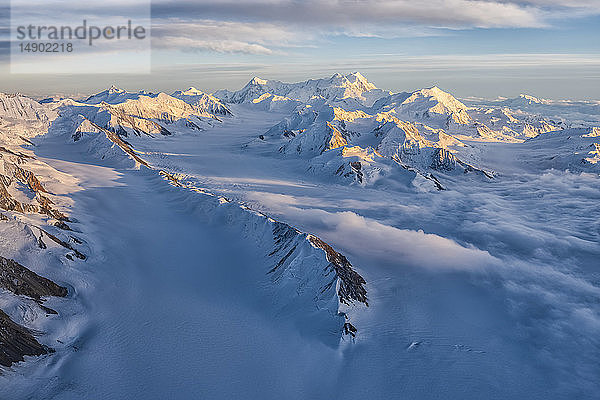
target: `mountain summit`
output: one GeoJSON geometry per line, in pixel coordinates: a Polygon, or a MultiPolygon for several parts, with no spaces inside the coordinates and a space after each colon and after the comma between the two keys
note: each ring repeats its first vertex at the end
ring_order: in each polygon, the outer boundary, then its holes
{"type": "Polygon", "coordinates": [[[433,87],[417,90],[411,93],[405,92],[398,93],[382,98],[375,103],[372,108],[374,112],[392,112],[398,115],[399,118],[408,120],[421,122],[438,127],[447,127],[449,123],[468,124],[473,120],[468,113],[468,107],[458,100],[453,96],[434,85],[433,87]]]}
{"type": "Polygon", "coordinates": [[[103,102],[110,104],[115,104],[124,102],[130,99],[138,99],[141,95],[148,96],[155,96],[150,92],[143,91],[135,92],[129,92],[125,90],[121,89],[114,85],[112,85],[107,89],[89,97],[82,102],[89,104],[99,104],[103,102]]]}
{"type": "Polygon", "coordinates": [[[277,96],[305,103],[317,101],[337,102],[352,98],[362,105],[370,106],[378,99],[391,93],[379,89],[358,72],[354,72],[346,75],[337,73],[329,78],[313,79],[296,83],[286,83],[274,80],[267,80],[255,77],[251,80],[241,89],[235,92],[225,91],[215,92],[215,96],[226,102],[233,103],[255,103],[263,96],[277,96]]]}

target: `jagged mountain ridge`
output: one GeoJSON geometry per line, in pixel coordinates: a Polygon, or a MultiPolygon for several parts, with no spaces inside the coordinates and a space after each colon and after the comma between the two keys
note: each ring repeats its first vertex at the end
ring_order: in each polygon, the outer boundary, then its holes
{"type": "Polygon", "coordinates": [[[174,97],[184,101],[200,110],[213,116],[217,115],[226,116],[231,116],[232,114],[231,110],[224,105],[222,102],[212,95],[203,92],[193,87],[191,87],[184,91],[176,91],[171,95],[174,97]]]}
{"type": "Polygon", "coordinates": [[[131,100],[135,100],[148,103],[154,98],[159,103],[166,103],[166,105],[173,102],[170,97],[181,100],[193,107],[196,113],[200,116],[214,117],[216,115],[228,116],[232,113],[217,99],[211,95],[192,87],[184,91],[176,91],[169,95],[165,93],[154,93],[146,91],[131,92],[118,88],[114,85],[107,89],[91,96],[86,99],[82,103],[93,105],[98,105],[105,103],[112,105],[117,105],[125,103],[131,100]]]}
{"type": "Polygon", "coordinates": [[[102,103],[115,104],[123,103],[128,100],[136,100],[143,96],[151,97],[155,97],[157,94],[150,92],[145,91],[133,92],[128,92],[113,85],[105,90],[95,94],[82,101],[83,103],[88,104],[94,105],[102,103]]]}
{"type": "MultiPolygon", "coordinates": [[[[432,363],[475,360],[465,377],[483,369],[481,377],[502,375],[506,365],[521,365],[521,355],[515,360],[501,358],[516,347],[488,345],[498,325],[497,343],[508,336],[519,350],[525,344],[511,336],[512,324],[534,329],[532,348],[561,350],[565,336],[584,346],[592,369],[582,368],[574,375],[597,370],[593,347],[586,348],[587,336],[578,340],[578,316],[567,323],[554,342],[544,335],[545,327],[562,319],[563,312],[593,309],[595,298],[594,261],[597,254],[597,180],[600,165],[600,132],[594,127],[535,132],[536,115],[506,107],[467,107],[469,124],[429,125],[415,116],[402,117],[390,109],[373,113],[368,107],[319,100],[287,112],[266,112],[259,103],[226,105],[234,114],[197,135],[193,129],[166,119],[138,99],[131,109],[63,100],[47,104],[59,113],[47,137],[4,143],[2,141],[19,133],[16,122],[10,136],[0,127],[0,143],[13,164],[32,173],[47,192],[58,187],[58,173],[28,157],[34,150],[42,160],[55,160],[58,169],[86,170],[78,176],[82,187],[72,191],[73,215],[68,201],[55,200],[57,208],[72,220],[63,230],[46,214],[18,210],[0,212],[0,255],[39,276],[50,277],[60,295],[67,287],[68,297],[36,294],[15,275],[31,278],[22,268],[7,267],[0,284],[13,289],[0,293],[0,345],[26,343],[6,361],[13,363],[13,370],[31,372],[35,367],[60,365],[65,357],[82,360],[100,359],[87,368],[96,377],[105,365],[118,365],[125,354],[134,374],[151,364],[154,372],[164,362],[167,374],[182,358],[186,367],[207,355],[203,350],[222,349],[209,341],[240,339],[239,351],[231,352],[236,363],[240,354],[251,357],[251,365],[273,346],[277,349],[268,359],[280,361],[299,342],[302,348],[281,364],[286,366],[308,353],[306,366],[312,367],[322,354],[331,353],[339,362],[324,369],[355,371],[357,378],[370,372],[361,367],[385,359],[385,365],[409,365],[416,356],[428,371],[432,363]],[[497,298],[514,300],[527,315],[532,306],[536,310],[531,321],[500,315],[497,298]],[[129,117],[139,119],[138,132],[119,131],[95,117],[99,111],[111,114],[124,127],[129,117]],[[219,283],[240,281],[244,284],[223,296],[220,285],[204,284],[216,265],[226,278],[219,283]],[[258,346],[254,343],[265,330],[253,331],[252,324],[273,324],[273,335],[258,346]],[[127,301],[141,292],[129,282],[160,280],[143,289],[148,293],[135,304],[127,301]],[[85,308],[72,307],[80,300],[104,311],[106,325],[85,308]],[[244,307],[226,308],[226,318],[213,317],[230,300],[243,299],[244,307]],[[90,324],[69,324],[73,310],[93,318],[90,324]],[[144,118],[172,131],[172,136],[152,131],[154,125],[142,126],[144,118]],[[126,296],[120,297],[106,287],[124,281],[126,296]],[[254,315],[254,300],[245,292],[267,294],[254,315]],[[349,260],[314,235],[302,232],[315,232],[349,255],[349,260]],[[491,304],[479,304],[492,276],[491,304]],[[253,250],[227,265],[229,255],[247,247],[253,250]],[[557,308],[547,303],[547,293],[560,294],[557,308]],[[559,311],[559,319],[548,319],[537,310],[559,311]],[[424,319],[434,322],[433,330],[420,330],[424,319]],[[86,275],[80,285],[71,280],[82,270],[86,275]],[[108,282],[93,298],[89,288],[108,282]],[[477,126],[489,128],[489,136],[471,130],[477,126]],[[86,232],[102,230],[105,241],[86,232]],[[92,336],[109,338],[99,347],[92,336]],[[131,316],[147,310],[127,328],[131,316]],[[494,283],[506,282],[517,287],[506,289],[494,283]],[[190,346],[196,338],[210,346],[190,346]],[[582,276],[579,266],[590,269],[590,276],[582,276]],[[575,267],[574,273],[562,275],[563,268],[575,267]],[[494,171],[494,181],[489,181],[484,171],[494,171]],[[534,138],[525,138],[518,130],[529,131],[534,138]],[[214,243],[203,232],[217,233],[214,243]],[[391,345],[380,349],[380,337],[391,345]],[[211,332],[204,329],[213,323],[219,327],[211,332]],[[360,272],[350,263],[360,259],[360,272]],[[116,336],[125,347],[113,346],[116,336]],[[501,127],[513,127],[500,137],[501,127]],[[340,355],[364,355],[354,360],[340,355]],[[567,281],[566,290],[553,291],[567,281]],[[171,304],[168,297],[182,295],[171,304]],[[99,248],[107,258],[97,258],[99,248]],[[216,258],[206,254],[215,248],[216,258]],[[529,276],[544,273],[540,280],[529,276]],[[183,280],[172,280],[179,272],[183,280]]],[[[2,173],[12,179],[9,194],[35,203],[26,175],[11,165],[2,173]]],[[[569,360],[573,343],[563,348],[569,360]]],[[[55,369],[48,368],[49,379],[58,376],[55,369]]],[[[447,377],[447,370],[433,371],[447,377]]]]}
{"type": "Polygon", "coordinates": [[[336,326],[334,341],[346,335],[356,336],[357,329],[348,318],[346,313],[349,308],[368,305],[366,282],[353,268],[352,264],[342,255],[316,236],[301,232],[287,224],[275,220],[265,215],[186,183],[177,176],[166,171],[153,169],[151,164],[139,158],[128,144],[120,140],[117,135],[102,135],[103,142],[96,142],[100,137],[92,133],[88,139],[94,140],[94,146],[88,146],[89,152],[106,160],[106,153],[99,153],[96,146],[103,145],[113,154],[111,160],[123,165],[122,159],[131,158],[138,166],[143,165],[152,173],[156,173],[178,190],[187,190],[189,197],[185,204],[197,204],[197,214],[207,221],[228,221],[227,225],[238,231],[264,249],[266,269],[264,273],[271,281],[273,286],[268,289],[275,298],[279,308],[284,309],[292,307],[296,312],[301,311],[298,322],[328,320],[336,326]],[[290,299],[289,293],[296,293],[290,299]]]}
{"type": "Polygon", "coordinates": [[[373,111],[378,112],[386,112],[391,113],[400,118],[408,121],[421,122],[440,128],[447,128],[451,123],[467,125],[473,120],[468,113],[468,109],[465,105],[449,94],[434,86],[430,88],[418,90],[411,93],[401,93],[389,96],[378,100],[372,107],[373,111]]]}
{"type": "MultiPolygon", "coordinates": [[[[423,124],[406,122],[395,117],[394,113],[386,112],[370,115],[362,111],[349,112],[337,107],[325,105],[319,108],[311,106],[305,106],[269,129],[255,141],[254,145],[270,144],[282,154],[309,159],[308,170],[314,173],[322,168],[346,181],[349,176],[354,178],[350,181],[363,185],[372,184],[386,175],[398,175],[390,171],[396,163],[396,168],[410,169],[428,178],[433,172],[447,174],[477,172],[487,177],[491,175],[461,160],[453,154],[452,148],[456,146],[465,146],[461,141],[441,129],[432,128],[423,124]],[[324,157],[324,153],[343,147],[342,152],[334,151],[335,156],[324,157]]],[[[441,185],[436,181],[438,189],[441,185]]]]}
{"type": "MultiPolygon", "coordinates": [[[[161,170],[159,174],[173,186],[190,190],[198,194],[205,200],[200,203],[208,219],[221,218],[215,215],[215,208],[219,208],[217,214],[226,213],[236,215],[225,218],[233,224],[237,221],[247,221],[241,231],[254,238],[264,235],[261,225],[266,224],[272,231],[273,238],[269,240],[264,244],[269,251],[267,257],[274,263],[268,273],[273,274],[275,281],[281,281],[281,275],[290,274],[295,278],[287,280],[296,281],[301,273],[304,277],[299,286],[304,287],[308,281],[316,279],[315,285],[319,285],[319,290],[314,293],[307,292],[307,296],[313,297],[318,293],[316,299],[320,302],[330,302],[331,291],[336,294],[340,304],[335,305],[337,311],[341,304],[349,306],[357,302],[368,306],[364,279],[353,268],[349,261],[325,242],[313,235],[304,233],[284,223],[275,220],[261,213],[256,212],[244,206],[240,206],[224,198],[216,196],[201,189],[185,184],[177,176],[161,170]],[[312,252],[311,248],[319,249],[324,252],[326,263],[315,267],[315,273],[302,269],[306,267],[296,265],[303,260],[292,261],[298,257],[307,257],[307,252],[312,252]],[[318,281],[320,275],[325,281],[318,281]],[[253,233],[249,229],[258,231],[253,233]]],[[[147,167],[152,168],[150,164],[140,159],[128,144],[118,139],[116,135],[106,135],[103,145],[116,151],[115,158],[131,158],[147,167]]],[[[94,140],[103,130],[96,132],[89,132],[94,140]]],[[[94,146],[87,148],[95,153],[98,149],[94,146]]],[[[82,137],[72,137],[73,141],[78,142],[82,137]]],[[[344,317],[340,321],[344,320],[345,316],[342,312],[339,317],[344,317]]],[[[105,158],[105,154],[101,154],[101,158],[105,158]]]]}
{"type": "Polygon", "coordinates": [[[267,80],[255,77],[243,88],[234,92],[223,90],[214,93],[215,97],[230,103],[255,103],[265,96],[278,96],[283,99],[308,103],[316,101],[320,98],[333,103],[347,99],[355,99],[361,104],[369,106],[379,98],[390,93],[379,89],[358,72],[344,75],[337,73],[329,78],[315,79],[297,83],[285,83],[273,80],[267,80]]]}
{"type": "MultiPolygon", "coordinates": [[[[13,136],[0,130],[0,238],[0,288],[3,292],[0,313],[0,365],[6,367],[25,360],[25,356],[37,356],[54,353],[55,344],[37,339],[43,332],[30,328],[44,321],[57,318],[62,310],[49,308],[44,303],[53,297],[67,297],[68,288],[43,276],[67,268],[66,264],[80,262],[87,258],[83,253],[83,242],[73,230],[73,223],[64,210],[64,199],[55,204],[57,197],[42,182],[52,181],[61,176],[58,172],[34,157],[31,152],[20,147],[29,142],[15,142],[13,136]]],[[[22,116],[23,126],[29,128],[28,116],[22,116]]]]}
{"type": "Polygon", "coordinates": [[[49,108],[28,97],[18,94],[8,94],[0,93],[0,118],[5,119],[12,119],[30,122],[32,121],[46,123],[53,117],[53,114],[49,108]]]}
{"type": "Polygon", "coordinates": [[[176,132],[201,131],[218,120],[213,113],[208,112],[200,107],[163,93],[159,93],[155,95],[140,95],[134,99],[130,98],[113,103],[101,102],[97,104],[80,103],[70,100],[59,102],[53,105],[61,114],[50,128],[51,132],[61,133],[66,126],[70,126],[71,133],[75,135],[81,131],[89,130],[89,125],[92,124],[115,133],[123,137],[133,136],[142,136],[171,135],[176,132]]]}
{"type": "MultiPolygon", "coordinates": [[[[460,138],[495,140],[521,140],[558,129],[559,124],[525,112],[508,108],[485,108],[469,107],[449,94],[436,87],[392,94],[378,89],[358,72],[346,75],[336,74],[329,78],[317,79],[292,84],[255,78],[237,92],[220,91],[211,96],[192,87],[185,91],[176,91],[171,95],[142,92],[132,93],[113,87],[90,97],[83,105],[66,99],[61,101],[63,114],[71,114],[65,119],[75,121],[72,131],[73,138],[105,129],[124,138],[131,136],[164,136],[179,132],[205,129],[203,118],[231,115],[231,110],[217,97],[235,104],[262,105],[260,109],[276,112],[295,109],[291,114],[259,137],[267,143],[277,136],[280,142],[276,147],[279,153],[312,159],[330,150],[345,146],[360,148],[355,154],[362,154],[370,148],[375,151],[368,159],[379,160],[386,157],[397,161],[405,168],[410,168],[426,175],[436,171],[446,174],[455,171],[470,172],[480,170],[475,166],[461,160],[454,152],[454,146],[464,146],[460,138]],[[414,125],[414,129],[402,129],[405,123],[414,125]],[[406,134],[417,130],[418,135],[406,134]]],[[[524,94],[519,99],[530,104],[546,104],[546,102],[524,94]]],[[[377,176],[389,167],[380,164],[372,175],[362,169],[363,176],[377,176]]],[[[348,161],[342,156],[350,152],[337,153],[347,166],[361,164],[358,160],[348,161]]],[[[323,161],[308,162],[308,169],[314,172],[323,161]]],[[[365,164],[365,169],[374,164],[372,160],[365,164]]]]}

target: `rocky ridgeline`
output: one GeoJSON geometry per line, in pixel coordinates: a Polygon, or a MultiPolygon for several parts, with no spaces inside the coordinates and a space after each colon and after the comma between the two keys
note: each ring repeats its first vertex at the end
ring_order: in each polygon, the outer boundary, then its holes
{"type": "Polygon", "coordinates": [[[65,215],[53,207],[53,202],[45,195],[48,193],[37,177],[32,172],[22,168],[19,164],[23,164],[28,160],[25,156],[0,148],[0,208],[9,211],[14,211],[22,213],[38,213],[47,215],[59,221],[67,221],[68,219],[65,215]],[[20,198],[27,198],[29,194],[33,195],[32,201],[28,202],[21,201],[16,198],[16,192],[20,192],[24,195],[20,198]]]}
{"type": "Polygon", "coordinates": [[[352,324],[347,311],[355,307],[368,306],[366,281],[354,268],[348,259],[318,237],[300,231],[285,223],[277,221],[261,213],[183,182],[177,176],[161,170],[159,174],[173,186],[198,193],[187,204],[199,203],[197,207],[202,217],[209,221],[224,221],[265,252],[265,273],[271,283],[269,289],[276,305],[282,309],[293,309],[300,314],[299,319],[309,321],[327,318],[335,326],[339,334],[336,340],[345,335],[355,336],[358,330],[352,324]]]}
{"type": "MultiPolygon", "coordinates": [[[[348,320],[343,307],[349,307],[355,304],[367,305],[367,297],[364,279],[355,271],[349,261],[320,239],[302,232],[262,214],[219,197],[181,181],[178,177],[165,171],[158,171],[161,176],[173,186],[190,190],[190,204],[198,204],[198,208],[204,210],[204,217],[209,220],[221,218],[230,223],[232,228],[255,241],[266,254],[265,265],[269,267],[263,272],[272,282],[271,290],[273,296],[282,308],[293,303],[309,316],[318,310],[317,314],[324,315],[337,326],[340,335],[347,334],[356,335],[356,329],[348,320]],[[293,292],[297,296],[289,296],[293,292]]],[[[89,123],[87,127],[71,132],[71,140],[84,146],[89,146],[90,154],[105,160],[109,158],[120,165],[134,166],[138,168],[147,167],[151,172],[155,169],[137,153],[134,148],[119,135],[94,123],[89,123]],[[122,160],[133,161],[129,165],[122,160]]]]}
{"type": "MultiPolygon", "coordinates": [[[[40,276],[13,260],[0,256],[0,288],[9,291],[18,296],[26,296],[36,301],[48,313],[56,315],[55,311],[41,305],[46,297],[50,296],[63,297],[67,296],[67,289],[58,285],[50,280],[40,276]]],[[[39,356],[53,351],[52,349],[39,343],[35,338],[30,330],[14,322],[4,311],[0,310],[0,365],[8,367],[17,362],[24,361],[24,356],[39,356]]]]}
{"type": "Polygon", "coordinates": [[[13,322],[5,312],[0,309],[0,366],[9,367],[14,363],[24,361],[24,356],[38,356],[50,353],[53,350],[39,343],[35,338],[30,330],[13,322]]]}
{"type": "MultiPolygon", "coordinates": [[[[20,221],[19,214],[37,214],[56,220],[55,226],[66,231],[72,230],[64,221],[69,221],[66,215],[56,209],[47,190],[36,175],[27,168],[27,164],[35,158],[8,146],[0,146],[0,208],[8,213],[0,213],[0,228],[5,232],[21,231],[25,234],[24,238],[14,236],[14,240],[24,240],[32,246],[42,250],[52,246],[59,246],[70,252],[64,255],[68,259],[86,259],[85,255],[68,243],[71,239],[64,240],[42,228],[20,221]]],[[[67,289],[44,277],[37,274],[18,262],[0,255],[0,289],[11,293],[26,302],[31,300],[46,314],[57,314],[57,312],[43,305],[46,297],[67,297],[67,289]]],[[[51,348],[39,343],[31,330],[12,320],[8,314],[0,309],[0,366],[8,367],[17,362],[24,361],[25,356],[37,356],[54,352],[51,348]]],[[[72,235],[68,237],[77,240],[72,235]]]]}

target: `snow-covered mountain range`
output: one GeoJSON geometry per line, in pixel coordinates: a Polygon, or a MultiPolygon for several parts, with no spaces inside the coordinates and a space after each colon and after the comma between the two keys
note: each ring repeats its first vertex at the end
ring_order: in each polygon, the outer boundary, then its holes
{"type": "Polygon", "coordinates": [[[554,101],[524,95],[511,99],[458,99],[437,86],[395,93],[378,88],[358,72],[292,83],[256,78],[237,91],[222,90],[209,94],[192,87],[170,93],[130,92],[113,86],[83,99],[51,98],[38,101],[22,94],[0,94],[0,366],[0,387],[9,388],[13,398],[77,398],[94,390],[100,398],[164,397],[171,381],[178,380],[186,398],[222,397],[248,390],[265,398],[340,398],[396,398],[400,387],[408,397],[509,398],[513,389],[532,398],[592,398],[600,387],[596,379],[600,354],[597,267],[599,249],[600,103],[593,101],[554,101]],[[317,393],[306,391],[306,381],[322,382],[317,393]]]}
{"type": "Polygon", "coordinates": [[[355,100],[354,105],[363,104],[368,106],[378,99],[391,93],[377,88],[357,71],[345,76],[336,72],[331,78],[314,79],[303,82],[290,84],[272,80],[267,80],[255,77],[245,86],[240,90],[233,92],[226,90],[217,91],[214,95],[224,101],[231,103],[261,103],[269,99],[272,101],[276,98],[284,102],[291,102],[310,103],[325,100],[331,103],[344,102],[351,99],[355,100]]]}

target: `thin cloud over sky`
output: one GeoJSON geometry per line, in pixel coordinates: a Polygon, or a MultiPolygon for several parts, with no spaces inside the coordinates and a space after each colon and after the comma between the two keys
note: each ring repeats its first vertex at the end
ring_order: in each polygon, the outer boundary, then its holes
{"type": "Polygon", "coordinates": [[[153,45],[157,48],[170,49],[177,47],[189,50],[208,50],[227,53],[234,52],[253,54],[273,54],[271,47],[294,46],[302,44],[304,40],[312,38],[310,34],[306,35],[299,31],[264,22],[258,23],[245,23],[233,21],[198,20],[191,22],[173,18],[157,21],[153,25],[153,45]]]}
{"type": "MultiPolygon", "coordinates": [[[[290,81],[326,76],[336,72],[360,71],[381,87],[396,91],[437,84],[459,95],[513,95],[525,90],[544,97],[561,98],[595,97],[591,89],[600,78],[593,71],[599,64],[598,48],[592,39],[600,16],[600,0],[437,0],[419,1],[405,0],[357,1],[293,0],[192,1],[154,0],[152,6],[153,78],[113,75],[85,81],[83,89],[79,80],[63,78],[51,81],[63,90],[78,81],[77,92],[86,89],[97,90],[116,82],[129,88],[167,90],[172,86],[198,86],[210,91],[222,88],[235,89],[255,75],[290,81]],[[259,66],[242,77],[241,72],[211,71],[213,65],[242,65],[244,70],[259,66]],[[569,86],[563,82],[569,75],[575,79],[569,86]]],[[[8,45],[0,42],[0,71],[7,90],[49,87],[44,76],[18,77],[8,75],[8,45]]],[[[99,16],[115,12],[109,3],[73,3],[72,12],[99,16]]],[[[9,11],[7,0],[0,0],[0,28],[7,25],[9,11]]],[[[35,0],[38,15],[52,15],[41,0],[35,0]]],[[[127,0],[124,6],[130,6],[135,1],[127,0]]],[[[0,41],[8,36],[0,31],[0,41]]]]}
{"type": "Polygon", "coordinates": [[[153,15],[157,18],[179,16],[186,16],[192,18],[213,18],[219,20],[264,21],[292,24],[335,26],[350,26],[354,24],[392,24],[405,23],[439,27],[463,28],[480,27],[534,27],[547,26],[554,14],[562,16],[566,11],[575,13],[579,11],[598,12],[600,8],[595,2],[582,0],[573,3],[565,1],[492,1],[470,0],[436,0],[416,2],[408,0],[358,1],[329,1],[317,0],[299,1],[279,0],[263,1],[252,0],[248,1],[188,1],[184,2],[158,1],[153,3],[153,15]]]}
{"type": "Polygon", "coordinates": [[[597,1],[585,0],[568,1],[564,0],[487,1],[477,0],[436,0],[415,2],[407,0],[359,1],[333,1],[247,0],[243,1],[157,1],[153,3],[152,14],[158,30],[155,42],[158,47],[176,46],[183,48],[209,50],[219,52],[236,52],[256,54],[273,54],[276,48],[308,44],[316,38],[335,36],[391,38],[399,37],[443,35],[445,30],[532,28],[551,28],[557,19],[576,18],[599,14],[600,8],[597,1]],[[198,26],[190,28],[190,22],[198,26]]]}

